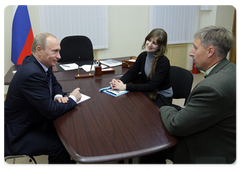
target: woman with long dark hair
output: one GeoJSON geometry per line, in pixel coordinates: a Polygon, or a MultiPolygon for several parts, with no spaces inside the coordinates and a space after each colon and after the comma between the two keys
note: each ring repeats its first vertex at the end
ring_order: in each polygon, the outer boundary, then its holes
{"type": "Polygon", "coordinates": [[[142,47],[145,51],[140,54],[137,58],[136,62],[134,64],[119,80],[113,78],[110,84],[111,88],[115,90],[119,90],[138,91],[147,93],[150,99],[152,99],[157,106],[160,107],[164,105],[171,105],[173,92],[170,82],[170,64],[168,58],[164,55],[167,51],[167,33],[162,29],[157,28],[151,31],[146,37],[142,47]],[[133,81],[134,79],[138,77],[139,73],[141,73],[143,78],[143,84],[134,84],[128,83],[133,81]]]}

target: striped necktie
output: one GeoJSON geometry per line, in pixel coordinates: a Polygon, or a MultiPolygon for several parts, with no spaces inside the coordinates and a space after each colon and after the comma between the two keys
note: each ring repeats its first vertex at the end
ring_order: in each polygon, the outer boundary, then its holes
{"type": "Polygon", "coordinates": [[[48,69],[47,73],[46,71],[48,83],[50,94],[51,96],[52,94],[52,75],[50,73],[50,69],[48,69]]]}

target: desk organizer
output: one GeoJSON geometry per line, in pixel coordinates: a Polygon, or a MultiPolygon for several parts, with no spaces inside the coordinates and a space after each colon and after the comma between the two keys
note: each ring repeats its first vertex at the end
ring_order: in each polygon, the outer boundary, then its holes
{"type": "Polygon", "coordinates": [[[130,60],[122,60],[122,67],[125,68],[131,68],[135,62],[137,58],[138,57],[130,57],[130,60]]]}
{"type": "Polygon", "coordinates": [[[76,75],[75,74],[75,79],[83,78],[94,77],[94,75],[90,73],[89,74],[79,75],[80,74],[76,75]]]}

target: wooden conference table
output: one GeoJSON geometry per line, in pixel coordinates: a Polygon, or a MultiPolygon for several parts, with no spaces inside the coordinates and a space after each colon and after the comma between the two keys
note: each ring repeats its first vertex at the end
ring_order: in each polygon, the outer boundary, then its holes
{"type": "MultiPolygon", "coordinates": [[[[158,108],[150,99],[140,92],[130,92],[118,97],[114,97],[99,91],[100,88],[108,86],[110,81],[114,76],[119,77],[116,73],[102,75],[89,78],[76,79],[71,77],[75,75],[76,71],[56,72],[55,74],[63,88],[63,91],[69,91],[74,89],[79,86],[83,92],[82,93],[91,97],[90,99],[79,104],[73,109],[69,111],[55,120],[54,123],[59,136],[65,147],[74,160],[81,163],[96,163],[127,159],[142,156],[160,151],[174,146],[177,142],[176,138],[175,138],[168,133],[163,125],[158,108]],[[62,76],[68,74],[68,77],[64,80],[62,76]]],[[[126,71],[120,67],[115,67],[115,71],[119,69],[123,74],[126,71]]]]}
{"type": "MultiPolygon", "coordinates": [[[[75,80],[75,76],[77,73],[77,71],[76,70],[64,71],[59,65],[62,63],[58,63],[57,66],[54,66],[53,69],[54,74],[56,77],[58,81],[73,80],[75,80]]],[[[4,77],[4,85],[9,85],[14,75],[14,73],[13,72],[17,70],[20,66],[18,65],[14,65],[10,67],[10,68],[4,77]]],[[[114,67],[115,71],[115,73],[111,74],[103,74],[100,76],[96,76],[99,77],[103,77],[115,75],[119,75],[123,74],[128,70],[127,68],[123,68],[120,66],[116,67],[114,67]]],[[[128,60],[130,58],[128,57],[121,57],[114,60],[122,61],[124,59],[128,60]]],[[[89,61],[82,61],[84,62],[80,62],[80,66],[85,64],[89,64],[89,61]]],[[[84,70],[80,69],[80,74],[82,75],[87,74],[84,70]]],[[[77,60],[76,63],[79,63],[77,60]]]]}

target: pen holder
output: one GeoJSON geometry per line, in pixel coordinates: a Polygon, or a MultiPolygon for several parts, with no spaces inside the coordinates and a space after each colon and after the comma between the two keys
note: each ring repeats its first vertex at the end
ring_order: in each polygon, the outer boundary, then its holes
{"type": "Polygon", "coordinates": [[[95,66],[95,75],[102,75],[102,67],[100,66],[95,66]]]}

